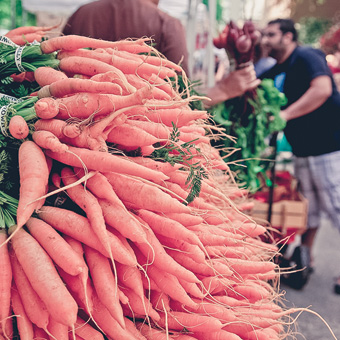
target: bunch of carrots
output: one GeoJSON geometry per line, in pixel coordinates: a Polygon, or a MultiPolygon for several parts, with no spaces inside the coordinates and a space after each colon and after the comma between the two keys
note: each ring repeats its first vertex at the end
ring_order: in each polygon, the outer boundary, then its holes
{"type": "Polygon", "coordinates": [[[282,308],[278,288],[278,267],[272,260],[277,252],[277,246],[261,240],[260,236],[266,234],[266,229],[249,218],[243,211],[250,207],[245,194],[234,182],[227,165],[210,143],[207,111],[190,110],[189,102],[198,98],[184,95],[171,85],[170,78],[185,77],[180,67],[161,56],[143,39],[112,42],[76,36],[61,36],[41,42],[40,47],[44,53],[57,53],[58,68],[38,67],[33,75],[40,88],[34,95],[37,99],[33,105],[36,115],[33,125],[28,126],[25,119],[9,120],[9,134],[21,141],[18,153],[20,184],[15,224],[0,229],[0,339],[28,339],[87,340],[102,339],[127,340],[163,339],[192,340],[272,340],[284,338],[289,330],[285,326],[294,310],[282,308]],[[48,203],[51,197],[64,197],[69,204],[56,200],[53,205],[48,203]]]}

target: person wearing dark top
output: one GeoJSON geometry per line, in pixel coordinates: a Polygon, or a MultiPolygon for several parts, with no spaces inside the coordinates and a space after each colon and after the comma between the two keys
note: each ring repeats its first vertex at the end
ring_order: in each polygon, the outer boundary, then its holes
{"type": "Polygon", "coordinates": [[[62,33],[65,35],[78,35],[111,41],[115,41],[130,38],[148,37],[153,39],[154,47],[168,59],[173,62],[177,63],[181,62],[182,69],[188,74],[188,54],[186,42],[186,37],[184,28],[179,19],[173,17],[160,10],[157,6],[159,0],[98,0],[86,4],[80,7],[70,16],[65,25],[62,33]]]}
{"type": "MultiPolygon", "coordinates": [[[[269,55],[276,59],[278,63],[259,77],[273,79],[276,87],[286,95],[288,102],[279,115],[287,121],[284,133],[291,146],[294,157],[294,172],[299,182],[300,189],[309,202],[307,230],[302,236],[301,245],[301,254],[305,261],[307,266],[311,266],[311,251],[320,222],[320,211],[326,212],[330,218],[333,225],[340,230],[340,96],[324,55],[322,51],[309,47],[299,45],[297,32],[293,21],[289,19],[276,19],[268,23],[265,29],[262,42],[269,50],[269,55]]],[[[340,294],[340,277],[335,284],[335,292],[340,294]]],[[[307,273],[312,271],[307,269],[307,273]]]]}

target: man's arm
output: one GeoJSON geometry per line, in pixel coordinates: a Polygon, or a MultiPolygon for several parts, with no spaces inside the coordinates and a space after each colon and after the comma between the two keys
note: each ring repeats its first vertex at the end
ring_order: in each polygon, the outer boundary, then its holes
{"type": "Polygon", "coordinates": [[[329,98],[332,93],[332,85],[330,77],[325,75],[314,78],[311,82],[310,87],[299,99],[284,110],[280,112],[281,117],[287,121],[297,118],[310,113],[318,108],[329,98]]]}
{"type": "Polygon", "coordinates": [[[208,97],[212,100],[203,100],[205,107],[210,107],[227,100],[236,97],[243,95],[247,91],[256,88],[260,84],[261,80],[257,79],[255,71],[252,65],[245,68],[231,72],[225,77],[216,83],[216,85],[204,91],[207,97],[208,97]]]}

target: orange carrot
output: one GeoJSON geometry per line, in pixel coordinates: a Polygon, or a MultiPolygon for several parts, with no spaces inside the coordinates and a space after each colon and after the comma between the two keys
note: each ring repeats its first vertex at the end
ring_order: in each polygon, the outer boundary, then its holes
{"type": "Polygon", "coordinates": [[[104,338],[102,334],[94,328],[87,322],[78,316],[77,321],[75,325],[75,333],[83,339],[86,340],[104,340],[104,338]]]}
{"type": "Polygon", "coordinates": [[[57,136],[55,136],[52,132],[43,130],[39,130],[41,131],[37,131],[33,132],[32,137],[33,141],[40,147],[43,149],[48,149],[54,152],[65,153],[68,149],[68,145],[60,141],[57,136]]]}
{"type": "Polygon", "coordinates": [[[111,269],[110,263],[107,258],[95,250],[89,247],[85,246],[85,256],[87,261],[94,286],[97,293],[98,297],[103,305],[108,309],[113,318],[115,318],[121,327],[125,328],[125,323],[122,309],[119,300],[119,296],[117,292],[117,282],[115,278],[111,269]]]}
{"type": "Polygon", "coordinates": [[[155,233],[175,239],[178,238],[178,235],[181,235],[181,240],[186,241],[186,242],[200,246],[202,250],[204,247],[197,236],[191,231],[186,228],[178,222],[173,220],[154,213],[150,211],[141,209],[136,212],[138,216],[142,218],[151,228],[155,233]]]}
{"type": "Polygon", "coordinates": [[[19,295],[16,288],[15,284],[13,284],[11,295],[11,298],[13,311],[16,316],[17,327],[20,338],[20,339],[25,340],[29,340],[33,339],[34,334],[33,330],[33,326],[31,322],[28,318],[25,311],[23,306],[19,295]]]}
{"type": "Polygon", "coordinates": [[[26,121],[25,120],[22,116],[18,115],[14,115],[10,120],[8,127],[10,133],[13,138],[20,139],[24,139],[28,136],[29,132],[29,128],[26,121]]]}
{"type": "MultiPolygon", "coordinates": [[[[64,164],[73,166],[74,167],[83,167],[84,164],[89,170],[97,170],[101,172],[114,171],[144,178],[150,180],[154,180],[161,181],[167,179],[167,176],[161,174],[127,160],[122,157],[111,154],[98,151],[89,150],[81,148],[69,147],[69,153],[63,154],[57,153],[47,150],[46,155],[64,164]]],[[[183,210],[187,211],[189,208],[183,210]]]]}
{"type": "MultiPolygon", "coordinates": [[[[97,199],[80,184],[67,188],[67,193],[74,202],[85,211],[94,232],[102,244],[106,252],[109,254],[113,262],[113,258],[117,260],[125,256],[124,263],[127,263],[131,265],[136,265],[135,261],[121,243],[119,239],[112,234],[108,235],[102,209],[97,199]],[[120,256],[116,255],[118,252],[120,256]]],[[[77,178],[72,170],[68,168],[63,168],[61,174],[62,179],[65,185],[69,185],[74,184],[77,180],[77,178]]]]}
{"type": "Polygon", "coordinates": [[[51,67],[47,67],[41,66],[43,67],[38,67],[34,72],[34,76],[36,81],[39,85],[41,87],[52,84],[56,81],[66,79],[68,78],[65,73],[62,72],[51,67]]]}
{"type": "Polygon", "coordinates": [[[112,129],[107,138],[107,142],[118,144],[125,146],[131,146],[135,147],[148,146],[156,143],[162,141],[145,131],[135,126],[132,126],[128,124],[123,124],[112,129]],[[133,134],[134,138],[130,138],[133,134]]]}
{"type": "Polygon", "coordinates": [[[213,317],[209,316],[204,316],[202,315],[183,312],[177,312],[173,311],[165,316],[165,313],[160,313],[161,319],[157,323],[159,326],[165,328],[167,323],[168,328],[172,330],[180,331],[184,328],[189,331],[196,332],[204,332],[208,333],[220,331],[222,329],[223,325],[219,320],[213,317]]]}
{"type": "Polygon", "coordinates": [[[13,248],[18,260],[22,267],[32,286],[44,303],[51,316],[57,321],[71,328],[73,327],[76,321],[76,317],[78,310],[78,306],[63,284],[50,258],[33,237],[20,227],[16,233],[14,226],[9,229],[10,234],[13,233],[12,244],[13,248]]]}
{"type": "MultiPolygon", "coordinates": [[[[95,235],[87,218],[76,213],[72,211],[60,208],[48,206],[44,206],[38,212],[39,217],[59,231],[97,250],[109,258],[109,253],[103,249],[103,247],[97,236],[95,235]]],[[[129,253],[121,255],[117,251],[117,258],[122,262],[126,256],[129,256],[129,253]]],[[[128,264],[132,264],[129,261],[128,264]]]]}
{"type": "Polygon", "coordinates": [[[57,101],[59,108],[59,113],[56,118],[67,120],[72,117],[79,118],[87,118],[94,114],[105,115],[121,108],[137,105],[142,105],[146,97],[150,95],[150,90],[148,87],[144,87],[131,94],[123,96],[120,96],[109,94],[81,93],[63,98],[58,98],[57,101]]]}
{"type": "Polygon", "coordinates": [[[74,138],[80,135],[81,131],[79,126],[76,124],[71,124],[62,120],[56,119],[40,119],[35,122],[35,130],[38,131],[48,131],[52,133],[59,139],[66,138],[64,137],[74,138]]]}
{"type": "Polygon", "coordinates": [[[7,239],[7,234],[5,229],[1,228],[0,231],[0,259],[1,257],[0,266],[0,302],[1,300],[0,309],[0,318],[1,322],[0,335],[3,335],[6,339],[12,337],[12,320],[10,319],[11,309],[10,305],[11,297],[11,292],[12,272],[10,258],[7,244],[4,243],[7,239]]]}
{"type": "Polygon", "coordinates": [[[49,119],[53,118],[58,114],[59,110],[59,108],[57,102],[54,98],[48,97],[46,98],[42,98],[37,100],[37,101],[34,105],[35,112],[38,117],[42,119],[49,119]]]}
{"type": "MultiPolygon", "coordinates": [[[[119,198],[124,202],[129,202],[137,206],[141,209],[149,210],[157,212],[167,212],[190,213],[190,208],[181,203],[177,200],[172,198],[169,194],[152,185],[126,175],[110,172],[105,174],[119,198]]],[[[159,180],[162,174],[158,172],[158,178],[159,180]]]]}
{"type": "Polygon", "coordinates": [[[7,32],[5,35],[6,36],[10,38],[14,36],[18,36],[20,35],[34,33],[40,31],[49,31],[57,27],[59,25],[54,25],[52,26],[21,26],[13,29],[7,32]]]}
{"type": "Polygon", "coordinates": [[[169,338],[168,334],[166,334],[166,332],[159,329],[156,329],[145,323],[139,322],[137,322],[136,325],[137,327],[145,338],[148,340],[168,340],[169,338]]]}
{"type": "Polygon", "coordinates": [[[27,316],[29,320],[33,323],[38,327],[46,331],[48,326],[49,318],[49,314],[44,303],[42,301],[33,288],[26,275],[15,254],[13,253],[11,257],[11,261],[13,270],[13,276],[16,287],[27,316]]]}
{"type": "MultiPolygon", "coordinates": [[[[134,247],[135,251],[138,261],[141,265],[147,266],[146,270],[147,274],[160,290],[168,295],[172,298],[188,306],[196,307],[196,303],[192,300],[177,279],[178,275],[173,275],[167,272],[162,269],[157,268],[154,264],[150,264],[150,260],[138,249],[134,247]]],[[[164,266],[166,262],[163,262],[163,268],[164,266]]]]}
{"type": "Polygon", "coordinates": [[[104,214],[104,218],[107,224],[117,230],[125,237],[135,242],[146,242],[146,236],[144,231],[141,225],[126,209],[116,204],[114,204],[107,200],[99,199],[99,203],[101,207],[104,214]]]}
{"type": "Polygon", "coordinates": [[[116,267],[118,279],[120,283],[121,283],[126,287],[134,291],[141,299],[144,294],[143,285],[141,274],[141,271],[136,267],[128,266],[120,263],[116,263],[116,267]]]}
{"type": "Polygon", "coordinates": [[[202,217],[191,214],[177,213],[165,213],[165,216],[180,223],[185,226],[189,226],[194,225],[201,224],[203,221],[202,217]]]}
{"type": "Polygon", "coordinates": [[[122,290],[129,300],[128,304],[128,308],[131,309],[133,314],[136,314],[145,317],[149,317],[153,320],[155,321],[159,320],[159,315],[153,308],[150,301],[146,298],[144,294],[141,296],[137,295],[133,290],[122,286],[122,290]]]}
{"type": "Polygon", "coordinates": [[[53,261],[71,275],[77,275],[81,273],[87,269],[83,259],[80,255],[76,252],[72,248],[55,229],[45,222],[39,219],[31,217],[26,223],[26,225],[31,235],[36,239],[49,255],[53,261]]]}
{"type": "Polygon", "coordinates": [[[19,148],[19,158],[18,162],[19,166],[20,184],[20,193],[17,211],[17,225],[19,229],[25,224],[35,210],[40,208],[44,203],[45,199],[36,200],[45,195],[47,188],[49,173],[46,161],[46,158],[40,147],[31,141],[24,141],[19,148]]]}
{"type": "Polygon", "coordinates": [[[230,332],[223,330],[219,330],[221,331],[208,333],[206,332],[194,332],[194,337],[198,340],[240,340],[244,339],[242,338],[237,335],[230,332]]]}
{"type": "Polygon", "coordinates": [[[51,339],[65,340],[69,340],[68,327],[58,322],[53,318],[51,317],[49,321],[48,330],[51,335],[50,336],[51,339]]]}
{"type": "Polygon", "coordinates": [[[105,73],[99,73],[91,77],[90,79],[94,81],[103,82],[110,82],[119,84],[123,90],[123,95],[130,94],[136,92],[137,89],[131,84],[128,81],[125,74],[119,70],[115,70],[117,71],[109,71],[105,73]]]}
{"type": "Polygon", "coordinates": [[[157,311],[165,311],[169,312],[170,310],[170,299],[168,295],[163,292],[160,292],[152,290],[150,292],[150,301],[155,309],[157,311]]]}
{"type": "Polygon", "coordinates": [[[88,79],[70,78],[58,80],[48,85],[46,85],[39,90],[37,94],[39,98],[50,97],[54,97],[59,98],[77,93],[83,92],[94,93],[105,93],[109,94],[122,95],[122,90],[120,85],[114,83],[108,82],[99,82],[88,79]]]}
{"type": "Polygon", "coordinates": [[[110,47],[119,49],[128,46],[139,47],[138,51],[142,52],[146,52],[150,51],[150,47],[144,43],[149,39],[127,40],[123,40],[114,42],[91,38],[74,35],[69,35],[67,36],[62,36],[51,38],[41,43],[41,49],[43,53],[51,53],[60,50],[72,50],[82,48],[105,48],[110,47]]]}

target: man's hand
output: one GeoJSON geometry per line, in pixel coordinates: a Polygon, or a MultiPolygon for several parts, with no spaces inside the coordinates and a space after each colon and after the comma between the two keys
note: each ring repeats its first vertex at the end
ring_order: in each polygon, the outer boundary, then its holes
{"type": "Polygon", "coordinates": [[[236,70],[230,73],[218,82],[217,82],[215,86],[210,88],[206,91],[208,96],[212,101],[203,101],[206,107],[212,106],[225,101],[229,99],[243,95],[246,91],[254,89],[260,84],[261,80],[256,78],[256,74],[253,65],[250,65],[242,69],[236,70]]]}

